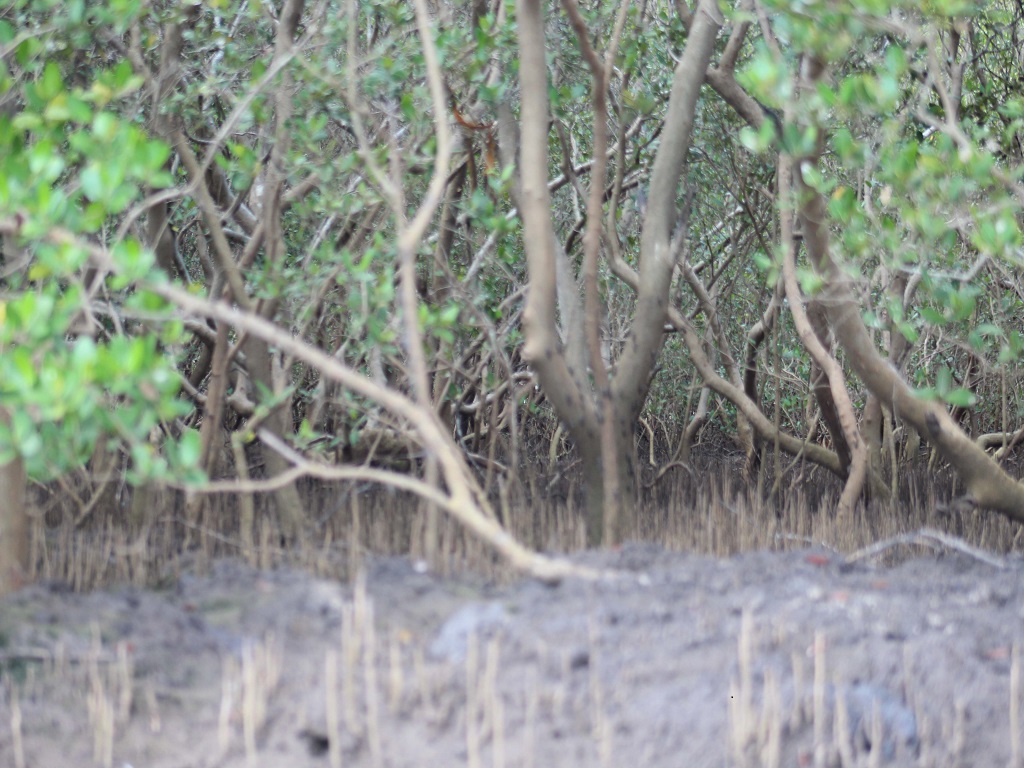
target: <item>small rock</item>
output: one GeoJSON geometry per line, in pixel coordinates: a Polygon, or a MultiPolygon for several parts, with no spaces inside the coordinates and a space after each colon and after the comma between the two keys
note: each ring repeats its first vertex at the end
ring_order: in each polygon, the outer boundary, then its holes
{"type": "Polygon", "coordinates": [[[470,635],[490,636],[509,625],[508,612],[502,604],[495,602],[467,604],[454,613],[442,626],[429,648],[429,653],[436,658],[456,662],[462,661],[465,657],[470,635]]]}

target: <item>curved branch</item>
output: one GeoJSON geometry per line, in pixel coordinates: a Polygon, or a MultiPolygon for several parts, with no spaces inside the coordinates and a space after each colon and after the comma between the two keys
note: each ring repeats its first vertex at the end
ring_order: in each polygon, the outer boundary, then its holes
{"type": "Polygon", "coordinates": [[[867,474],[868,458],[865,444],[860,435],[855,414],[842,369],[817,336],[806,313],[797,280],[795,262],[796,244],[793,231],[793,217],[786,203],[789,199],[792,158],[784,153],[780,158],[778,173],[779,197],[782,204],[780,228],[783,256],[782,270],[788,303],[799,337],[814,361],[825,372],[838,415],[842,433],[851,455],[850,472],[838,503],[838,514],[843,517],[851,516],[862,491],[867,474]]]}

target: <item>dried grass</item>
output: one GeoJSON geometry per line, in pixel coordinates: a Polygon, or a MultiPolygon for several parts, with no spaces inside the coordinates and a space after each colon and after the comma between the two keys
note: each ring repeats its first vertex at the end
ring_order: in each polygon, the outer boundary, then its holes
{"type": "MultiPolygon", "coordinates": [[[[93,509],[84,525],[62,488],[37,491],[38,513],[33,533],[34,578],[58,582],[82,592],[113,583],[155,585],[176,579],[184,569],[203,572],[215,557],[239,557],[262,569],[288,564],[324,577],[352,580],[369,553],[411,556],[444,575],[470,570],[502,582],[515,575],[488,548],[447,517],[435,515],[418,500],[406,494],[371,486],[357,487],[308,482],[299,487],[307,506],[307,530],[298,543],[286,545],[266,499],[254,498],[255,531],[240,531],[250,502],[223,496],[209,496],[195,519],[185,519],[186,499],[182,493],[149,492],[150,507],[143,525],[131,517],[130,489],[124,489],[125,502],[93,509]]],[[[746,551],[823,547],[846,555],[892,539],[871,556],[888,563],[929,546],[907,535],[927,527],[957,537],[968,545],[999,554],[1024,549],[1024,529],[997,515],[981,511],[949,511],[948,500],[956,496],[956,480],[946,472],[917,467],[901,478],[900,497],[896,502],[860,504],[851,518],[835,514],[841,485],[821,469],[799,465],[775,494],[757,491],[774,487],[770,479],[747,483],[738,464],[723,460],[662,481],[646,493],[638,506],[631,537],[671,549],[722,557],[746,551]]],[[[578,489],[572,478],[535,475],[503,487],[499,500],[508,532],[532,549],[568,554],[584,548],[585,530],[578,489]]]]}

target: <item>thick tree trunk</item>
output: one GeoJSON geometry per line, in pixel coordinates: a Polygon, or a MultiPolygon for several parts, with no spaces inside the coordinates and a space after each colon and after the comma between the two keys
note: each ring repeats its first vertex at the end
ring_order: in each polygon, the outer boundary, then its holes
{"type": "Polygon", "coordinates": [[[619,512],[618,517],[610,522],[610,529],[605,539],[609,543],[619,543],[636,534],[636,515],[639,498],[639,483],[637,473],[636,438],[636,428],[639,415],[631,412],[617,414],[614,433],[614,447],[616,454],[615,468],[617,473],[615,487],[620,495],[615,501],[615,507],[619,512]]]}
{"type": "Polygon", "coordinates": [[[521,141],[519,198],[524,225],[524,241],[529,279],[529,288],[523,313],[524,342],[522,356],[534,368],[546,397],[571,435],[585,463],[588,528],[594,528],[596,511],[593,505],[603,502],[602,483],[590,482],[600,463],[600,433],[597,408],[587,380],[587,372],[579,362],[579,348],[567,351],[558,330],[558,283],[556,275],[558,252],[552,218],[552,203],[548,185],[548,84],[543,10],[541,0],[518,0],[517,11],[519,30],[521,99],[520,122],[521,141]],[[588,454],[596,449],[596,459],[588,454]]]}
{"type": "MultiPolygon", "coordinates": [[[[289,541],[297,540],[301,536],[304,516],[304,507],[294,482],[274,491],[272,495],[278,516],[282,534],[289,541]]],[[[255,391],[257,382],[269,391],[273,393],[272,359],[268,344],[261,339],[253,338],[245,345],[250,374],[255,391]]],[[[286,443],[294,430],[291,421],[291,397],[274,407],[265,419],[265,428],[286,443]]],[[[292,468],[291,463],[272,448],[262,446],[267,477],[276,477],[292,468]]],[[[261,399],[257,390],[252,395],[257,402],[261,399]]]]}
{"type": "Polygon", "coordinates": [[[598,441],[577,444],[582,464],[583,502],[585,506],[584,515],[586,530],[586,540],[589,547],[599,545],[603,537],[604,523],[604,474],[601,458],[601,448],[598,441]]]}
{"type": "Polygon", "coordinates": [[[639,487],[637,481],[634,433],[632,427],[636,420],[616,419],[615,442],[617,479],[615,484],[620,494],[614,505],[618,514],[610,518],[606,513],[608,506],[605,496],[607,486],[605,465],[602,459],[602,447],[598,441],[579,444],[579,450],[583,468],[583,493],[588,546],[611,545],[623,541],[635,532],[636,514],[639,487]]]}
{"type": "Polygon", "coordinates": [[[869,393],[866,399],[861,422],[861,432],[867,448],[869,463],[873,470],[880,473],[883,471],[882,439],[883,435],[883,410],[881,401],[873,394],[869,393]]]}
{"type": "MultiPolygon", "coordinates": [[[[289,74],[284,72],[275,94],[276,104],[273,149],[266,170],[259,212],[265,226],[265,269],[279,278],[287,250],[284,235],[282,197],[290,138],[288,122],[292,113],[292,98],[289,74]]],[[[289,540],[297,540],[303,533],[304,508],[296,486],[292,483],[273,492],[283,536],[289,540]]],[[[275,44],[274,63],[279,62],[291,55],[293,41],[304,7],[304,0],[286,0],[281,10],[278,32],[275,44]]],[[[252,384],[260,383],[270,392],[275,392],[271,349],[265,340],[253,338],[246,345],[247,362],[252,384]]],[[[266,428],[285,443],[294,430],[291,415],[291,397],[287,396],[282,403],[273,408],[266,418],[266,428]]],[[[264,458],[268,477],[278,476],[291,468],[291,463],[272,448],[264,446],[264,458]]],[[[259,313],[270,321],[276,313],[278,299],[270,299],[261,303],[259,313]]],[[[262,399],[258,392],[253,392],[254,400],[262,399]]]]}
{"type": "MultiPolygon", "coordinates": [[[[6,594],[22,586],[29,574],[30,540],[30,519],[27,512],[26,499],[27,478],[23,462],[20,457],[0,466],[0,595],[6,594]]],[[[0,422],[9,423],[9,415],[0,408],[0,422]]]]}
{"type": "Polygon", "coordinates": [[[596,266],[602,216],[605,124],[604,102],[609,62],[602,62],[592,47],[583,20],[574,4],[566,4],[581,48],[595,78],[595,158],[585,246],[588,370],[578,364],[578,348],[566,350],[557,332],[556,247],[548,187],[548,93],[543,6],[539,0],[519,0],[517,5],[520,50],[521,122],[520,194],[530,286],[523,318],[525,337],[523,357],[535,368],[543,391],[583,454],[587,485],[589,543],[617,544],[632,522],[636,493],[633,429],[648,392],[651,375],[664,340],[664,325],[675,262],[669,239],[678,219],[677,204],[679,183],[686,164],[699,95],[722,20],[715,0],[701,0],[690,25],[687,43],[675,72],[662,138],[651,177],[649,205],[642,234],[636,315],[613,377],[609,377],[598,352],[596,266]],[[603,529],[598,536],[598,515],[603,529]]]}

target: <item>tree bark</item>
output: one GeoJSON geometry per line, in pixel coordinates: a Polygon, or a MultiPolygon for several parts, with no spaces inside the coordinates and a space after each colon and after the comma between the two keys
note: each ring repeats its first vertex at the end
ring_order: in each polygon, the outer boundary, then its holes
{"type": "MultiPolygon", "coordinates": [[[[282,198],[286,176],[287,156],[291,144],[288,123],[292,113],[291,79],[287,71],[282,71],[281,80],[275,93],[276,102],[273,147],[267,166],[259,212],[265,227],[265,259],[268,271],[281,271],[287,248],[284,238],[282,198]]],[[[303,503],[294,484],[288,484],[273,493],[284,537],[293,541],[301,536],[304,513],[303,503]]],[[[253,338],[246,343],[249,372],[253,384],[261,384],[270,392],[275,392],[273,369],[273,356],[269,345],[263,339],[253,338]]],[[[280,16],[273,63],[283,62],[289,57],[304,5],[304,0],[286,0],[280,16]]],[[[276,436],[286,442],[294,430],[291,414],[291,395],[272,408],[266,419],[266,427],[276,436]]],[[[268,476],[276,476],[289,470],[292,464],[275,450],[264,448],[264,458],[268,476]]],[[[259,313],[270,321],[276,313],[278,300],[270,299],[260,303],[259,313]]],[[[261,395],[253,391],[254,398],[258,401],[261,395]]]]}
{"type": "MultiPolygon", "coordinates": [[[[703,0],[694,14],[684,52],[675,71],[662,138],[651,179],[648,210],[642,234],[636,314],[623,351],[610,378],[605,377],[596,342],[594,266],[600,235],[601,175],[592,179],[592,205],[588,206],[587,280],[589,370],[596,380],[591,388],[587,371],[572,365],[556,329],[556,250],[547,179],[548,99],[542,4],[539,0],[518,0],[521,99],[521,208],[530,285],[523,317],[525,337],[523,356],[536,371],[543,390],[587,461],[594,445],[604,445],[600,467],[602,491],[599,495],[588,478],[598,479],[596,466],[584,468],[588,479],[588,537],[591,543],[617,543],[628,528],[636,498],[636,484],[633,430],[649,389],[651,375],[664,339],[664,325],[675,261],[669,240],[677,218],[678,185],[686,164],[699,94],[722,20],[715,0],[703,0]]],[[[586,58],[596,76],[595,116],[600,116],[607,79],[597,74],[602,69],[572,3],[566,3],[586,58]]],[[[604,163],[605,152],[596,139],[595,149],[604,163]]],[[[596,138],[606,138],[600,125],[596,138]]]]}
{"type": "MultiPolygon", "coordinates": [[[[524,336],[523,357],[535,370],[545,395],[578,447],[598,445],[600,438],[596,405],[583,383],[587,371],[570,366],[558,332],[557,318],[556,243],[551,213],[552,203],[547,184],[548,160],[548,92],[544,20],[541,0],[518,0],[517,15],[519,30],[521,103],[520,120],[520,193],[529,284],[523,315],[524,336]]],[[[588,488],[588,530],[596,531],[594,504],[601,498],[588,488]]]]}
{"type": "MultiPolygon", "coordinates": [[[[18,456],[8,463],[0,465],[0,596],[20,588],[25,582],[30,570],[30,519],[27,512],[26,499],[27,477],[22,459],[18,456]]],[[[9,415],[4,409],[0,409],[0,420],[7,426],[10,422],[9,415]]]]}
{"type": "Polygon", "coordinates": [[[805,313],[796,274],[796,242],[793,232],[793,216],[789,207],[791,180],[793,173],[792,157],[785,153],[780,156],[778,176],[781,213],[780,232],[783,251],[783,274],[790,311],[800,339],[827,383],[816,383],[816,392],[825,414],[825,405],[830,409],[826,419],[838,452],[841,445],[845,447],[849,461],[849,470],[844,489],[838,502],[838,515],[849,519],[861,494],[867,473],[867,450],[861,438],[856,416],[846,384],[844,372],[821,336],[829,337],[823,316],[813,320],[805,313]]]}
{"type": "MultiPolygon", "coordinates": [[[[301,536],[304,513],[304,505],[293,482],[273,491],[273,501],[277,511],[282,534],[286,540],[295,541],[301,536]]],[[[268,344],[260,338],[250,338],[245,345],[249,369],[250,380],[253,385],[252,396],[257,403],[262,400],[257,383],[270,393],[274,392],[272,354],[268,344]]],[[[294,430],[291,420],[291,397],[286,397],[284,402],[273,405],[264,422],[266,428],[275,436],[287,443],[294,430]]],[[[283,474],[292,468],[291,462],[270,447],[262,446],[263,457],[267,476],[272,477],[283,474]]]]}
{"type": "MultiPolygon", "coordinates": [[[[799,214],[803,227],[805,247],[815,268],[825,281],[822,298],[837,339],[845,351],[851,365],[870,391],[895,414],[913,426],[957,472],[967,488],[965,503],[997,511],[1014,520],[1024,522],[1024,485],[1011,477],[979,446],[968,437],[939,402],[919,397],[896,370],[876,349],[861,314],[861,305],[850,286],[849,279],[830,254],[827,207],[823,196],[803,182],[803,170],[817,165],[821,158],[817,155],[800,160],[794,175],[799,191],[799,214]]],[[[812,59],[805,64],[806,87],[813,88],[814,83],[824,72],[823,66],[812,59]]]]}
{"type": "MultiPolygon", "coordinates": [[[[841,475],[848,475],[851,461],[851,453],[849,444],[844,434],[839,412],[828,375],[823,367],[814,360],[811,375],[812,389],[839,460],[841,475]]],[[[823,349],[830,352],[832,348],[833,340],[828,324],[826,311],[819,301],[808,301],[807,316],[815,336],[823,349]]]]}
{"type": "Polygon", "coordinates": [[[717,3],[703,0],[695,11],[684,51],[676,68],[662,135],[663,139],[654,162],[648,196],[648,207],[642,231],[636,315],[617,365],[612,394],[624,412],[637,416],[647,395],[651,374],[664,340],[663,329],[675,262],[671,257],[670,239],[677,216],[678,188],[690,147],[697,102],[722,20],[717,3]]]}
{"type": "MultiPolygon", "coordinates": [[[[874,394],[868,393],[862,419],[862,434],[867,444],[869,453],[869,462],[873,475],[881,479],[884,475],[883,467],[885,460],[884,448],[891,457],[895,457],[895,447],[892,443],[892,433],[891,412],[884,413],[881,402],[874,394]]],[[[902,370],[902,361],[910,345],[892,316],[886,312],[887,325],[888,361],[898,373],[902,370]]],[[[890,281],[886,289],[891,301],[904,305],[904,296],[908,283],[907,274],[902,271],[897,271],[890,281]]],[[[897,464],[894,459],[890,468],[890,485],[888,489],[876,482],[871,483],[871,493],[886,496],[894,496],[898,489],[897,464]]],[[[907,431],[916,434],[912,427],[908,426],[907,431]]]]}

